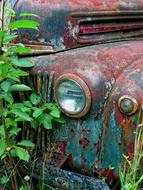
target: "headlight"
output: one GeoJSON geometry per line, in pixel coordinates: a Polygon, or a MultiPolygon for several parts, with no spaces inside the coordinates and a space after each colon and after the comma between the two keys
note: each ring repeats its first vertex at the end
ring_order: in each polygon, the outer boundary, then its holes
{"type": "Polygon", "coordinates": [[[85,82],[79,77],[73,74],[68,73],[63,75],[58,79],[57,80],[55,87],[55,98],[57,103],[62,110],[65,114],[71,117],[80,117],[85,115],[88,111],[90,107],[91,102],[91,98],[89,89],[85,82]]]}
{"type": "Polygon", "coordinates": [[[131,115],[135,113],[137,111],[138,107],[138,103],[136,99],[130,96],[126,95],[125,95],[121,97],[118,102],[118,105],[121,112],[127,115],[131,115]]]}

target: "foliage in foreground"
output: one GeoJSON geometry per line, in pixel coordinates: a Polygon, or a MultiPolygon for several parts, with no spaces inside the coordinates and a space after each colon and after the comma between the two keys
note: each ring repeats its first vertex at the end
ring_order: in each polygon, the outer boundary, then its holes
{"type": "MultiPolygon", "coordinates": [[[[31,88],[21,82],[21,77],[27,77],[29,74],[25,70],[25,68],[29,68],[35,66],[32,62],[28,60],[19,58],[17,54],[27,53],[31,52],[31,49],[27,48],[22,44],[11,45],[11,43],[17,36],[17,28],[29,28],[37,31],[39,24],[36,22],[28,19],[24,19],[12,22],[8,25],[8,29],[5,29],[4,16],[10,17],[10,18],[15,16],[15,12],[10,9],[5,7],[6,1],[2,0],[1,5],[1,13],[0,44],[0,107],[1,105],[0,114],[0,162],[4,164],[4,171],[5,175],[2,176],[0,180],[1,184],[5,185],[5,188],[7,183],[10,183],[13,190],[19,190],[17,179],[19,173],[17,169],[17,158],[20,160],[29,161],[30,156],[29,151],[30,149],[34,148],[34,144],[31,141],[24,139],[17,141],[18,137],[22,130],[22,126],[25,125],[32,128],[44,127],[46,129],[52,129],[52,120],[63,122],[60,116],[60,112],[56,105],[49,103],[43,105],[41,102],[41,98],[36,92],[32,92],[31,88]],[[17,102],[15,98],[16,93],[24,92],[26,91],[31,91],[31,94],[28,100],[17,102]]],[[[37,15],[29,13],[24,13],[18,16],[24,17],[32,17],[37,15]]],[[[27,186],[23,185],[20,189],[22,190],[27,186]]]]}
{"type": "Polygon", "coordinates": [[[143,190],[143,188],[141,188],[141,186],[143,182],[143,173],[141,167],[143,159],[143,146],[142,142],[143,132],[143,124],[139,124],[137,128],[135,134],[135,138],[134,153],[133,158],[130,159],[129,157],[124,155],[124,160],[123,165],[119,172],[120,176],[121,190],[143,190]]]}

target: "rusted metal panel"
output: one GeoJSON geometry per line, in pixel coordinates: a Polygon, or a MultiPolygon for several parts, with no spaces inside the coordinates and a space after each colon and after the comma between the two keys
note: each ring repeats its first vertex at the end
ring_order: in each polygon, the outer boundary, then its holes
{"type": "Polygon", "coordinates": [[[21,12],[30,12],[39,15],[39,18],[33,18],[40,22],[40,27],[39,31],[27,30],[18,30],[19,37],[16,42],[22,42],[36,50],[49,53],[41,56],[28,57],[35,63],[35,66],[30,72],[33,77],[32,81],[38,92],[42,96],[43,102],[55,101],[54,97],[55,91],[55,84],[63,74],[68,74],[68,76],[74,76],[75,80],[80,78],[85,82],[89,89],[91,96],[91,106],[89,111],[84,117],[78,118],[71,118],[69,113],[65,115],[65,124],[57,124],[50,134],[45,131],[33,131],[35,132],[24,131],[24,136],[30,138],[34,138],[34,142],[39,144],[39,149],[44,152],[44,156],[50,157],[48,150],[49,146],[58,151],[60,159],[59,162],[53,159],[58,155],[52,154],[51,164],[60,167],[62,166],[68,169],[91,175],[96,173],[113,178],[118,176],[118,167],[121,163],[123,154],[131,156],[134,150],[134,133],[136,129],[136,123],[142,102],[143,58],[143,43],[142,39],[143,35],[143,0],[69,0],[37,0],[18,0],[14,6],[18,20],[21,12]],[[136,101],[136,106],[135,113],[129,115],[122,113],[119,102],[121,97],[127,97],[130,96],[136,101]],[[110,171],[110,167],[115,169],[110,171]]]}
{"type": "MultiPolygon", "coordinates": [[[[66,168],[81,172],[86,172],[90,175],[96,172],[106,176],[115,177],[118,175],[118,167],[121,163],[123,154],[127,154],[129,155],[133,153],[134,139],[134,132],[136,128],[136,120],[138,116],[138,112],[130,116],[122,114],[118,106],[118,100],[123,95],[130,95],[134,97],[140,106],[142,99],[141,86],[142,75],[143,43],[143,42],[131,41],[133,42],[120,42],[81,48],[60,53],[30,58],[35,64],[35,68],[31,70],[31,74],[35,74],[40,70],[43,76],[45,70],[49,75],[51,72],[55,72],[54,79],[54,83],[62,74],[69,73],[73,73],[85,81],[91,91],[92,102],[90,110],[84,118],[71,119],[65,116],[66,124],[59,124],[55,127],[50,135],[51,144],[55,146],[63,153],[63,157],[67,155],[67,159],[64,164],[66,168]],[[115,168],[110,172],[110,167],[115,168]]],[[[53,87],[53,93],[54,95],[54,85],[53,87]]]]}
{"type": "Polygon", "coordinates": [[[22,12],[28,12],[37,14],[40,18],[31,18],[37,20],[40,24],[39,31],[27,29],[19,30],[18,34],[17,42],[22,42],[33,47],[36,50],[49,51],[53,51],[64,50],[84,46],[95,43],[97,44],[112,41],[119,41],[124,39],[139,38],[143,38],[143,24],[142,20],[143,14],[143,0],[134,0],[130,1],[126,0],[110,0],[106,1],[92,0],[68,0],[64,1],[58,0],[53,1],[49,0],[38,1],[36,0],[18,0],[15,5],[14,8],[17,14],[17,19],[22,19],[18,15],[22,12]]]}

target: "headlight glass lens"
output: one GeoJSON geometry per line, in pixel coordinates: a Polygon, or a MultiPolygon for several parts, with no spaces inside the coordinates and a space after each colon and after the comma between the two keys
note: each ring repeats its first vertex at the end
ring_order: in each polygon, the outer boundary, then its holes
{"type": "Polygon", "coordinates": [[[71,79],[63,79],[65,80],[61,80],[56,89],[56,98],[60,107],[66,112],[70,114],[77,114],[81,112],[84,108],[86,103],[86,97],[84,92],[81,86],[75,81],[71,79]]]}

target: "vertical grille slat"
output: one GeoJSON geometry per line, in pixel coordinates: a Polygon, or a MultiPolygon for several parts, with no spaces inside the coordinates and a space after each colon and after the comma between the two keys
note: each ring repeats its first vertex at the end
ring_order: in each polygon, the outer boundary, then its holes
{"type": "MultiPolygon", "coordinates": [[[[52,85],[53,81],[54,73],[51,73],[49,76],[46,70],[43,74],[40,70],[34,75],[31,75],[27,77],[22,77],[22,83],[27,85],[29,86],[41,96],[42,100],[42,104],[45,103],[51,102],[52,90],[52,85]]],[[[44,128],[39,126],[37,129],[36,129],[29,127],[28,128],[28,124],[22,124],[22,133],[21,137],[24,139],[27,139],[32,140],[33,143],[36,144],[36,148],[42,150],[42,151],[46,151],[49,143],[49,133],[46,129],[42,129],[44,128]]],[[[29,98],[30,93],[28,92],[20,92],[19,95],[19,100],[21,101],[19,102],[28,100],[29,98]]]]}

